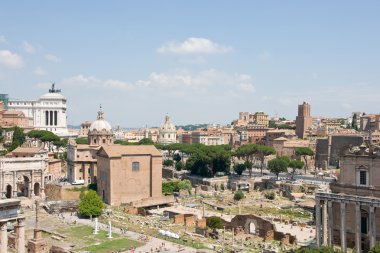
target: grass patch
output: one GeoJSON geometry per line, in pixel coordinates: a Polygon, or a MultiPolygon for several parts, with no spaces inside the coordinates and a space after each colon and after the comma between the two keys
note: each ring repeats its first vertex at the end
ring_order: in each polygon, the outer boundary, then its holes
{"type": "Polygon", "coordinates": [[[107,238],[108,234],[107,231],[100,230],[98,234],[94,235],[93,232],[93,228],[89,226],[74,226],[69,228],[62,228],[57,230],[58,233],[65,234],[68,238],[67,240],[74,244],[76,250],[89,251],[93,253],[98,253],[109,252],[118,250],[126,250],[137,247],[143,245],[142,243],[123,237],[119,234],[115,233],[112,234],[113,238],[109,239],[107,238]]]}
{"type": "Polygon", "coordinates": [[[135,248],[141,245],[141,243],[127,239],[128,238],[124,238],[120,239],[106,241],[97,245],[93,245],[88,247],[83,248],[82,250],[89,251],[93,253],[105,253],[116,250],[124,251],[128,250],[132,248],[135,248]]]}

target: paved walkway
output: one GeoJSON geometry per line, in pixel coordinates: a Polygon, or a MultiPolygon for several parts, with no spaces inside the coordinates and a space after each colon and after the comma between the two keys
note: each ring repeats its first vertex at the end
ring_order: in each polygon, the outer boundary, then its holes
{"type": "MultiPolygon", "coordinates": [[[[135,253],[139,253],[164,252],[176,252],[191,253],[195,253],[198,251],[195,249],[190,247],[186,247],[182,245],[170,242],[157,238],[149,236],[149,241],[145,242],[143,246],[136,248],[135,253]]],[[[76,216],[71,216],[70,213],[64,213],[59,215],[64,217],[64,221],[68,223],[72,223],[75,221],[80,224],[87,225],[93,227],[95,223],[88,219],[81,219],[76,216]]],[[[143,241],[140,239],[145,237],[145,235],[136,232],[130,231],[126,231],[125,236],[131,239],[138,241],[143,241]]],[[[107,224],[99,223],[99,229],[107,231],[107,224]]],[[[118,228],[113,227],[112,232],[122,235],[121,230],[118,228]]]]}

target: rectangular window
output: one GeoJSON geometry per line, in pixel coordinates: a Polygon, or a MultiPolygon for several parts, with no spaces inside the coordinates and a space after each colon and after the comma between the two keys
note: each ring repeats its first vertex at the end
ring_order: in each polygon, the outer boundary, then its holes
{"type": "Polygon", "coordinates": [[[359,177],[360,181],[359,180],[360,185],[367,185],[367,172],[365,171],[360,171],[359,177]]]}
{"type": "Polygon", "coordinates": [[[140,169],[140,163],[138,162],[133,162],[132,165],[132,171],[139,171],[140,169]]]}
{"type": "Polygon", "coordinates": [[[368,218],[366,217],[361,217],[361,233],[366,234],[368,233],[368,218]]]}

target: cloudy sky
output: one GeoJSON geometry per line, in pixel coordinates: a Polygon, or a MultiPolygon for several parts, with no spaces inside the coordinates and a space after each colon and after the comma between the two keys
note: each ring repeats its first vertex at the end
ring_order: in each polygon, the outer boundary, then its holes
{"type": "Polygon", "coordinates": [[[354,111],[364,111],[368,113],[379,113],[380,89],[380,1],[323,0],[319,1],[216,1],[195,0],[188,1],[2,1],[0,9],[0,93],[7,93],[11,98],[36,99],[46,92],[52,81],[68,99],[68,124],[79,124],[84,121],[95,119],[99,103],[104,107],[106,119],[113,125],[119,124],[126,127],[155,126],[161,124],[167,112],[176,124],[201,123],[229,123],[237,116],[239,111],[264,111],[272,116],[277,114],[291,119],[295,118],[298,104],[307,101],[312,104],[312,115],[347,116],[354,111]]]}

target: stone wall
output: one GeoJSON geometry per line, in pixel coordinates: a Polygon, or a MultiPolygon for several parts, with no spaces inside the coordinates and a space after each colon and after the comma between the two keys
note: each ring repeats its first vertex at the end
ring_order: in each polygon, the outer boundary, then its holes
{"type": "Polygon", "coordinates": [[[49,201],[69,200],[79,200],[80,192],[81,191],[71,191],[70,189],[71,187],[64,186],[51,184],[46,184],[45,187],[45,192],[46,200],[49,201]]]}
{"type": "Polygon", "coordinates": [[[229,222],[224,221],[223,224],[228,229],[234,228],[235,230],[244,229],[246,234],[250,234],[251,232],[264,239],[264,241],[269,241],[276,240],[289,244],[294,244],[297,242],[296,237],[289,234],[286,234],[275,230],[274,224],[268,220],[262,218],[254,215],[237,215],[229,222]],[[254,224],[255,231],[250,231],[251,222],[254,224]]]}

